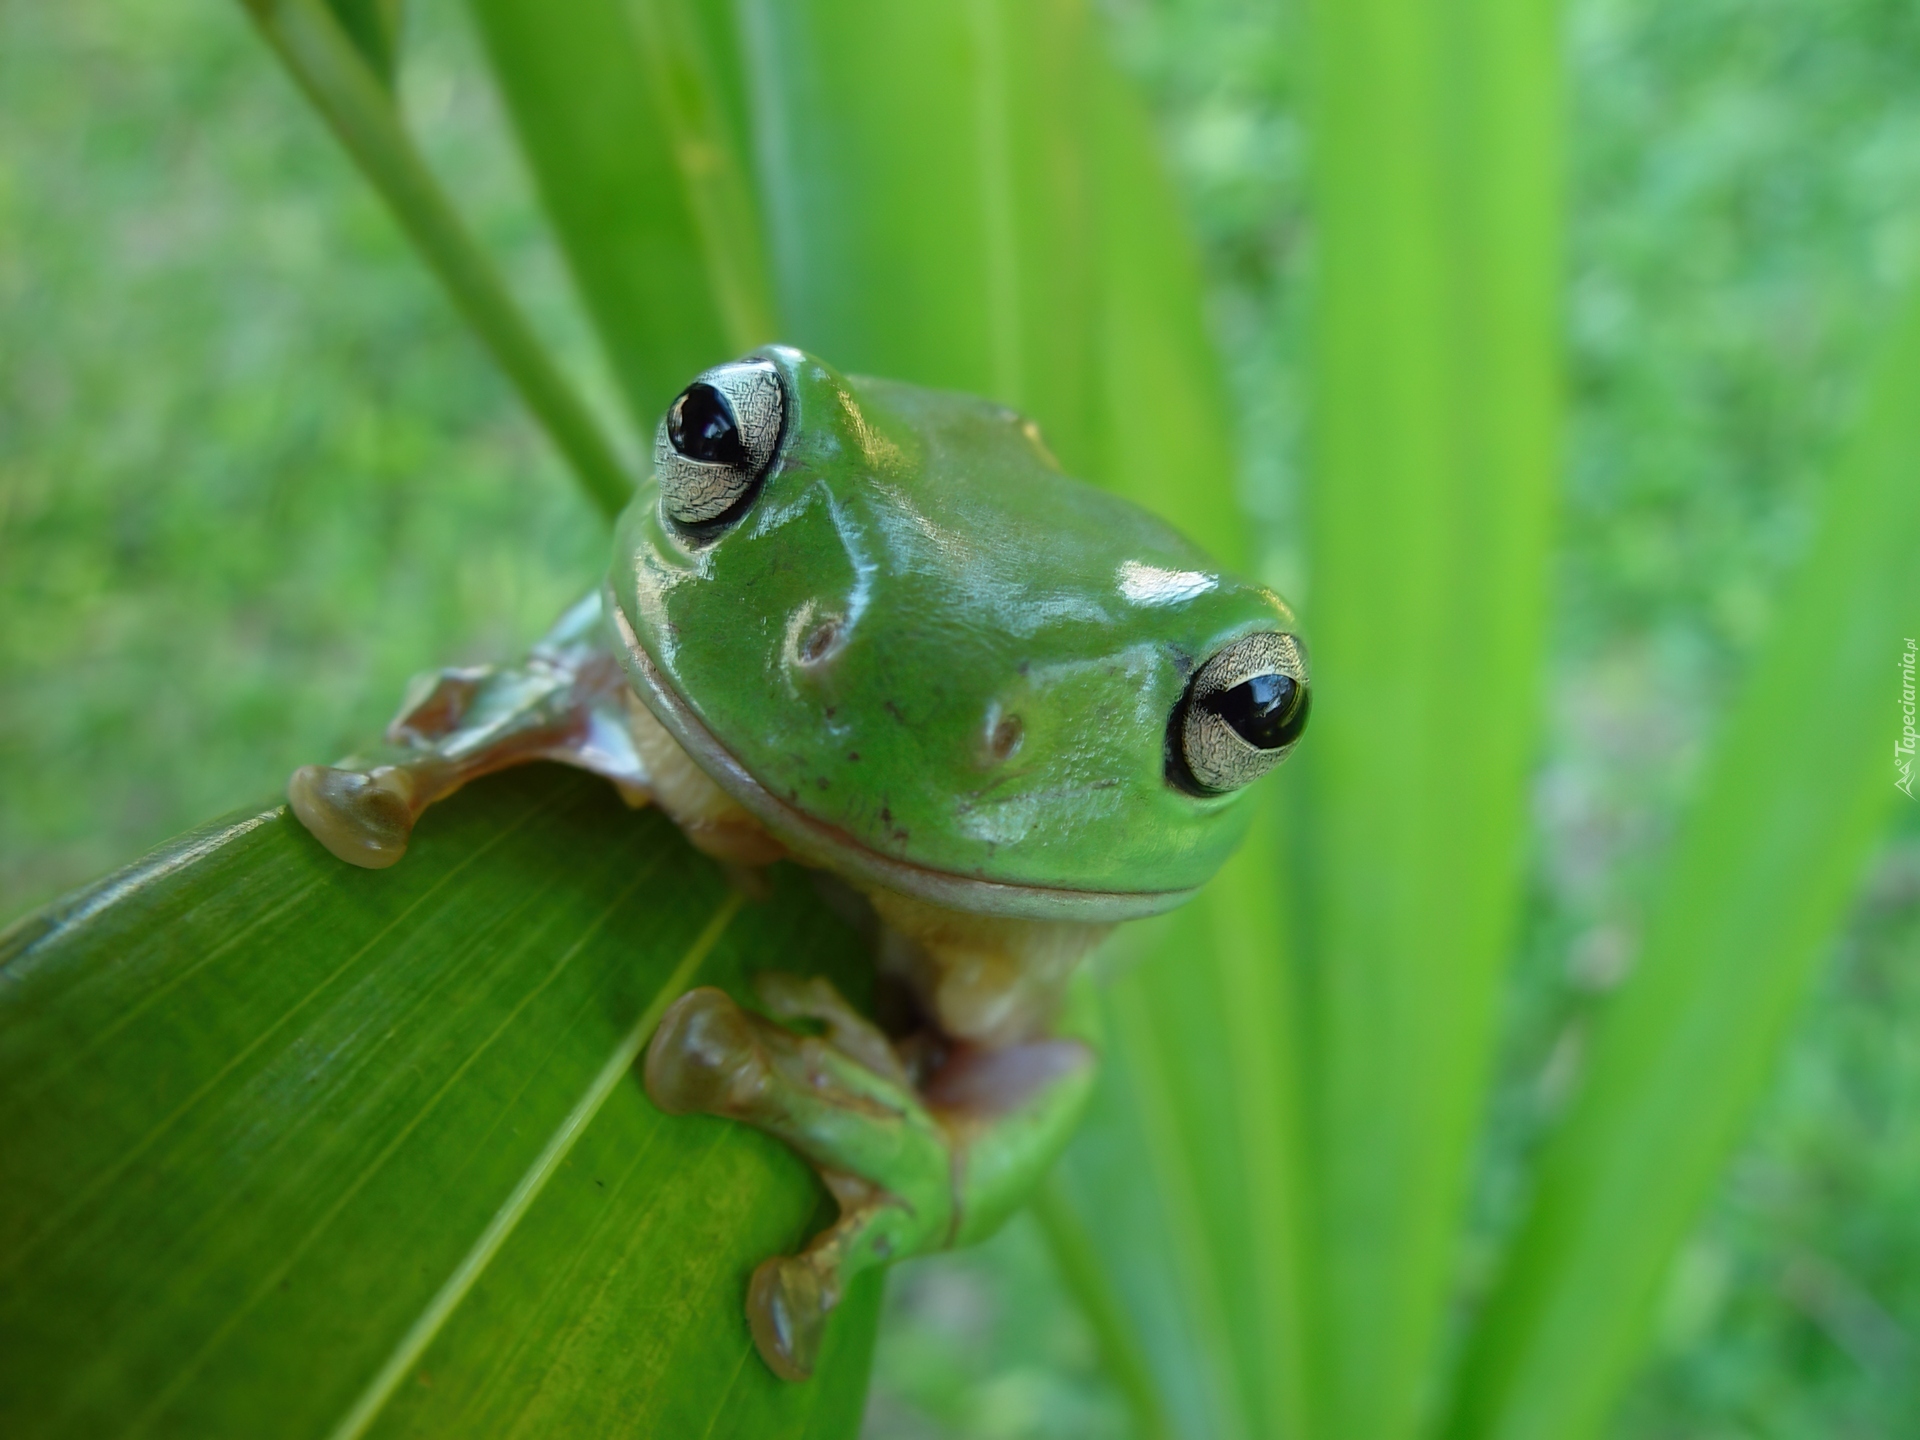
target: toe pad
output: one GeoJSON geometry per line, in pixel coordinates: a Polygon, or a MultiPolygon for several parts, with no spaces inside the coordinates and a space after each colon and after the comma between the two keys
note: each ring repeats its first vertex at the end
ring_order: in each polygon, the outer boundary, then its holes
{"type": "Polygon", "coordinates": [[[649,1046],[644,1071],[646,1089],[656,1105],[668,1114],[706,1113],[738,1115],[742,1102],[750,1099],[765,1063],[750,1020],[733,1000],[715,987],[699,987],[678,998],[665,1012],[649,1046]]]}
{"type": "Polygon", "coordinates": [[[362,868],[379,869],[394,865],[405,853],[414,818],[404,776],[397,771],[366,773],[310,764],[295,771],[289,782],[287,794],[293,810],[304,826],[336,857],[362,868]]]}
{"type": "Polygon", "coordinates": [[[774,1257],[757,1267],[750,1283],[746,1313],[757,1349],[771,1370],[787,1381],[803,1381],[812,1376],[828,1314],[838,1297],[830,1295],[820,1273],[797,1257],[774,1257]]]}

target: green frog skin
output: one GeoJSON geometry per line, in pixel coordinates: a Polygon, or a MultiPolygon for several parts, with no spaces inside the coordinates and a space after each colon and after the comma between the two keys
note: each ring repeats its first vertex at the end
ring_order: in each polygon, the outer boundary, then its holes
{"type": "Polygon", "coordinates": [[[762,972],[751,1011],[712,987],[690,991],[667,1010],[645,1057],[647,1093],[665,1112],[727,1115],[774,1134],[810,1163],[840,1204],[840,1218],[797,1255],[768,1258],[751,1276],[746,1310],[760,1354],[781,1377],[804,1380],[847,1283],[866,1268],[984,1238],[1025,1200],[1065,1145],[1093,1084],[1100,1036],[1081,960],[1116,923],[1179,905],[1213,874],[1245,830],[1249,786],[1291,752],[1310,709],[1306,656],[1289,609],[1272,591],[1228,577],[1192,543],[1136,506],[1062,474],[1032,422],[982,399],[839,373],[800,350],[774,346],[700,375],[675,401],[656,436],[652,472],[619,523],[610,575],[517,665],[445,670],[417,679],[378,751],[294,773],[288,795],[301,822],[343,861],[376,868],[396,862],[422,809],[478,775],[535,759],[559,760],[606,776],[632,804],[655,803],[751,892],[758,867],[786,858],[827,873],[867,902],[879,975],[908,1017],[885,1032],[819,979],[762,972]]]}

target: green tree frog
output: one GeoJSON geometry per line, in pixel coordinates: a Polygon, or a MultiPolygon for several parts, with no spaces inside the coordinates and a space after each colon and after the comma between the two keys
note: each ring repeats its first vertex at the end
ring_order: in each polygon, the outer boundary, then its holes
{"type": "Polygon", "coordinates": [[[814,1168],[840,1204],[840,1218],[797,1255],[766,1259],[748,1283],[747,1316],[763,1359],[789,1380],[809,1375],[827,1320],[852,1277],[871,1266],[983,1238],[1023,1202],[1065,1144],[1092,1086],[1099,1037],[1079,962],[1115,923],[1175,907],[1209,879],[1245,829],[1247,787],[1289,755],[1309,716],[1308,662],[1290,609],[1268,589],[1229,577],[1184,537],[1134,505],[1063,474],[1031,421],[980,399],[846,374],[793,348],[773,347],[703,373],[675,399],[655,438],[652,474],[620,521],[609,577],[517,665],[446,670],[417,679],[380,752],[292,775],[289,800],[304,825],[341,859],[375,868],[396,862],[422,809],[479,774],[540,758],[604,774],[631,802],[659,804],[695,846],[743,875],[784,857],[832,874],[870,906],[877,972],[906,1003],[884,1031],[820,979],[763,973],[753,1011],[712,987],[692,990],[666,1012],[645,1056],[644,1085],[663,1111],[729,1116],[778,1136],[814,1168]]]}

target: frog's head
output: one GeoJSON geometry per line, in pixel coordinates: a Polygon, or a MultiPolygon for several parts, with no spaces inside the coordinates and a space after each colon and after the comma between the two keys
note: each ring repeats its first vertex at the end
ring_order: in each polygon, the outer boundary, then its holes
{"type": "Polygon", "coordinates": [[[799,351],[778,346],[703,374],[675,400],[656,438],[654,473],[621,520],[610,587],[622,651],[640,696],[701,766],[793,850],[850,878],[967,911],[1112,920],[1169,908],[1205,881],[1233,848],[1248,818],[1247,789],[1288,754],[1308,719],[1308,665],[1290,610],[1269,590],[1228,577],[1184,537],[1133,504],[1063,475],[1030,421],[981,399],[842,374],[799,351]]]}

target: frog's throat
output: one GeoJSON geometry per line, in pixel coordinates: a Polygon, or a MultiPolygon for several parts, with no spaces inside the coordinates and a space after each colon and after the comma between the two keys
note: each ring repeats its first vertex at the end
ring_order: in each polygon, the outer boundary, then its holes
{"type": "Polygon", "coordinates": [[[633,685],[649,709],[704,771],[796,855],[851,879],[959,911],[1023,918],[1107,922],[1138,918],[1170,910],[1190,898],[1196,891],[1116,892],[1019,885],[920,866],[870,849],[839,827],[802,812],[770,792],[732,755],[659,671],[641,644],[610,586],[605,607],[620,641],[633,685]]]}

